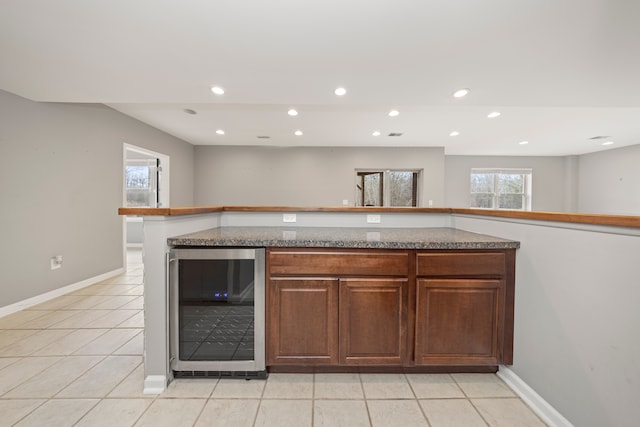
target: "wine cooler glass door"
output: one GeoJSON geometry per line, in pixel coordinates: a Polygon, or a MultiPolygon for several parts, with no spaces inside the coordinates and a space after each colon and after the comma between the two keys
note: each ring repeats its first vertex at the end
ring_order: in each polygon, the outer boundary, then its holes
{"type": "Polygon", "coordinates": [[[204,371],[249,371],[264,370],[264,249],[176,249],[170,253],[171,275],[171,341],[172,369],[179,371],[187,370],[204,371]]]}

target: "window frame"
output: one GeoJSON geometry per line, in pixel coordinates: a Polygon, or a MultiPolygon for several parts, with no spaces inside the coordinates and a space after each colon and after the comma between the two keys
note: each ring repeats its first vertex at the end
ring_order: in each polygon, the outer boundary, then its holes
{"type": "Polygon", "coordinates": [[[159,206],[159,193],[158,191],[159,175],[160,168],[158,159],[152,158],[146,159],[127,159],[125,166],[125,205],[128,207],[146,207],[155,208],[159,206]],[[146,169],[148,177],[147,179],[146,186],[136,186],[130,187],[127,181],[128,169],[130,167],[146,169]],[[141,205],[134,205],[129,202],[129,194],[146,194],[147,198],[150,203],[141,205]]]}
{"type": "Polygon", "coordinates": [[[123,141],[122,185],[122,206],[128,206],[127,199],[126,170],[127,163],[134,159],[155,159],[159,168],[156,175],[156,208],[169,206],[171,198],[170,195],[170,156],[143,148],[123,141]]]}
{"type": "Polygon", "coordinates": [[[395,172],[405,172],[413,174],[412,183],[412,200],[413,206],[409,207],[416,207],[420,206],[420,198],[423,174],[424,170],[422,169],[403,168],[391,169],[357,168],[355,171],[356,186],[355,191],[355,206],[362,207],[396,207],[389,204],[391,197],[390,183],[391,183],[390,175],[395,172]],[[380,193],[381,206],[364,206],[364,175],[380,174],[380,193]]]}
{"type": "Polygon", "coordinates": [[[469,176],[469,207],[477,209],[502,210],[507,210],[532,211],[532,192],[533,168],[471,168],[469,176]],[[514,193],[500,192],[498,175],[523,175],[522,193],[514,193]],[[483,175],[493,175],[493,192],[472,192],[471,181],[474,174],[483,175]],[[500,207],[500,195],[517,194],[522,196],[523,204],[522,209],[506,208],[500,207]],[[493,208],[473,206],[473,194],[491,194],[493,208]]]}

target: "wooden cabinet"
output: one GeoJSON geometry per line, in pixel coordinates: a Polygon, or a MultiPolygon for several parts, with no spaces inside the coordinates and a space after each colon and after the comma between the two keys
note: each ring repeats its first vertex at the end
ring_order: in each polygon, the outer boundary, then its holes
{"type": "Polygon", "coordinates": [[[371,364],[380,365],[400,365],[404,364],[406,343],[407,279],[403,278],[394,279],[374,278],[363,279],[359,278],[340,279],[340,308],[339,312],[340,350],[340,364],[351,365],[371,364]]]}
{"type": "Polygon", "coordinates": [[[334,365],[338,363],[338,288],[337,280],[324,278],[310,279],[272,278],[269,283],[268,301],[269,300],[268,310],[270,325],[267,341],[270,349],[269,356],[269,363],[276,364],[329,364],[334,365]]]}
{"type": "Polygon", "coordinates": [[[424,367],[463,367],[493,366],[512,363],[515,249],[461,251],[429,250],[370,250],[274,248],[268,250],[267,265],[267,366],[331,367],[340,368],[371,366],[401,367],[408,370],[424,367]]]}
{"type": "Polygon", "coordinates": [[[415,359],[417,365],[499,365],[503,330],[505,288],[503,280],[483,280],[453,279],[441,280],[417,279],[417,293],[415,359]]]}
{"type": "Polygon", "coordinates": [[[408,271],[408,254],[404,252],[377,251],[303,250],[273,250],[269,251],[267,267],[268,271],[267,365],[301,365],[308,366],[331,365],[402,365],[406,356],[406,342],[408,271]]]}
{"type": "Polygon", "coordinates": [[[433,252],[418,252],[416,262],[416,325],[414,361],[416,365],[495,365],[512,363],[513,329],[513,310],[515,254],[514,250],[499,251],[433,252]]]}

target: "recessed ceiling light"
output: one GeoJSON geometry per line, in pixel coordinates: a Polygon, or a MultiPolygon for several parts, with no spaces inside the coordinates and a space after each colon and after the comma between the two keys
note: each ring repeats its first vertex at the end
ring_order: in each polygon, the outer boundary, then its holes
{"type": "Polygon", "coordinates": [[[288,115],[293,116],[297,116],[298,114],[298,113],[295,109],[291,109],[287,111],[288,115]]]}
{"type": "Polygon", "coordinates": [[[297,130],[293,133],[297,136],[299,136],[303,135],[303,132],[299,130],[297,130]]]}
{"type": "Polygon", "coordinates": [[[214,86],[210,88],[212,89],[211,90],[214,94],[219,95],[223,95],[225,92],[223,88],[218,86],[214,86]]]}
{"type": "Polygon", "coordinates": [[[398,110],[392,110],[387,114],[391,117],[395,117],[399,115],[400,114],[398,110]]]}
{"type": "Polygon", "coordinates": [[[606,146],[614,144],[614,142],[612,141],[607,141],[605,142],[604,142],[600,145],[606,146]]]}
{"type": "Polygon", "coordinates": [[[195,115],[198,113],[194,110],[192,109],[188,109],[188,108],[183,110],[186,114],[195,115]]]}
{"type": "Polygon", "coordinates": [[[346,89],[342,87],[339,87],[335,89],[334,93],[338,96],[344,96],[346,93],[346,89]]]}
{"type": "Polygon", "coordinates": [[[225,133],[225,131],[221,129],[219,129],[215,131],[216,133],[216,134],[220,135],[224,135],[225,133]]]}
{"type": "Polygon", "coordinates": [[[459,132],[457,131],[452,131],[449,135],[453,137],[454,136],[458,136],[459,134],[459,132]]]}
{"type": "Polygon", "coordinates": [[[469,89],[465,88],[461,89],[460,89],[453,93],[453,96],[456,98],[460,98],[466,96],[470,91],[469,89]]]}
{"type": "Polygon", "coordinates": [[[371,134],[374,136],[380,136],[381,134],[381,132],[379,131],[375,131],[371,134]]]}
{"type": "Polygon", "coordinates": [[[522,141],[518,143],[521,145],[526,145],[530,142],[526,141],[522,141]]]}
{"type": "Polygon", "coordinates": [[[489,113],[487,117],[490,118],[495,118],[501,115],[501,113],[496,111],[489,113]]]}

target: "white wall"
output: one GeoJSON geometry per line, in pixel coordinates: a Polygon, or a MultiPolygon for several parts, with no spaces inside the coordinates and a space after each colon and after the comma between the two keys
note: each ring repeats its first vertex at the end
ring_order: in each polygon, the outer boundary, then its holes
{"type": "Polygon", "coordinates": [[[37,103],[0,90],[0,220],[3,243],[0,248],[1,278],[0,308],[119,269],[123,263],[123,218],[116,213],[123,201],[123,143],[129,143],[169,155],[171,159],[171,196],[173,205],[189,205],[193,203],[193,146],[102,105],[37,103]],[[49,258],[56,255],[63,255],[63,267],[57,270],[50,270],[49,258]]]}
{"type": "Polygon", "coordinates": [[[491,219],[453,215],[453,227],[520,241],[521,247],[516,254],[516,275],[513,371],[575,426],[587,427],[616,426],[636,426],[640,417],[640,309],[640,288],[638,280],[638,255],[640,251],[640,230],[611,227],[556,225],[546,222],[491,219]]]}
{"type": "Polygon", "coordinates": [[[586,213],[596,213],[630,215],[640,215],[640,144],[633,146],[599,152],[580,156],[579,161],[579,211],[586,213]]]}
{"type": "Polygon", "coordinates": [[[561,212],[565,210],[564,198],[570,196],[565,194],[565,157],[485,156],[458,156],[446,155],[445,160],[445,206],[450,207],[468,208],[470,196],[470,172],[472,168],[533,168],[532,197],[532,211],[554,211],[561,212]]]}
{"type": "Polygon", "coordinates": [[[434,200],[434,206],[444,206],[444,152],[442,148],[360,148],[342,147],[338,148],[314,147],[280,148],[213,146],[196,146],[195,151],[195,203],[199,205],[245,205],[332,206],[341,206],[343,200],[348,200],[353,207],[355,196],[355,168],[424,169],[423,184],[420,199],[425,206],[428,200],[434,200]]]}
{"type": "Polygon", "coordinates": [[[168,298],[165,273],[166,264],[165,257],[168,250],[167,238],[220,226],[220,213],[213,214],[176,216],[172,217],[144,217],[144,242],[143,247],[145,268],[144,273],[145,340],[144,365],[145,375],[144,392],[150,394],[162,393],[170,377],[169,370],[169,343],[167,302],[168,298]]]}

